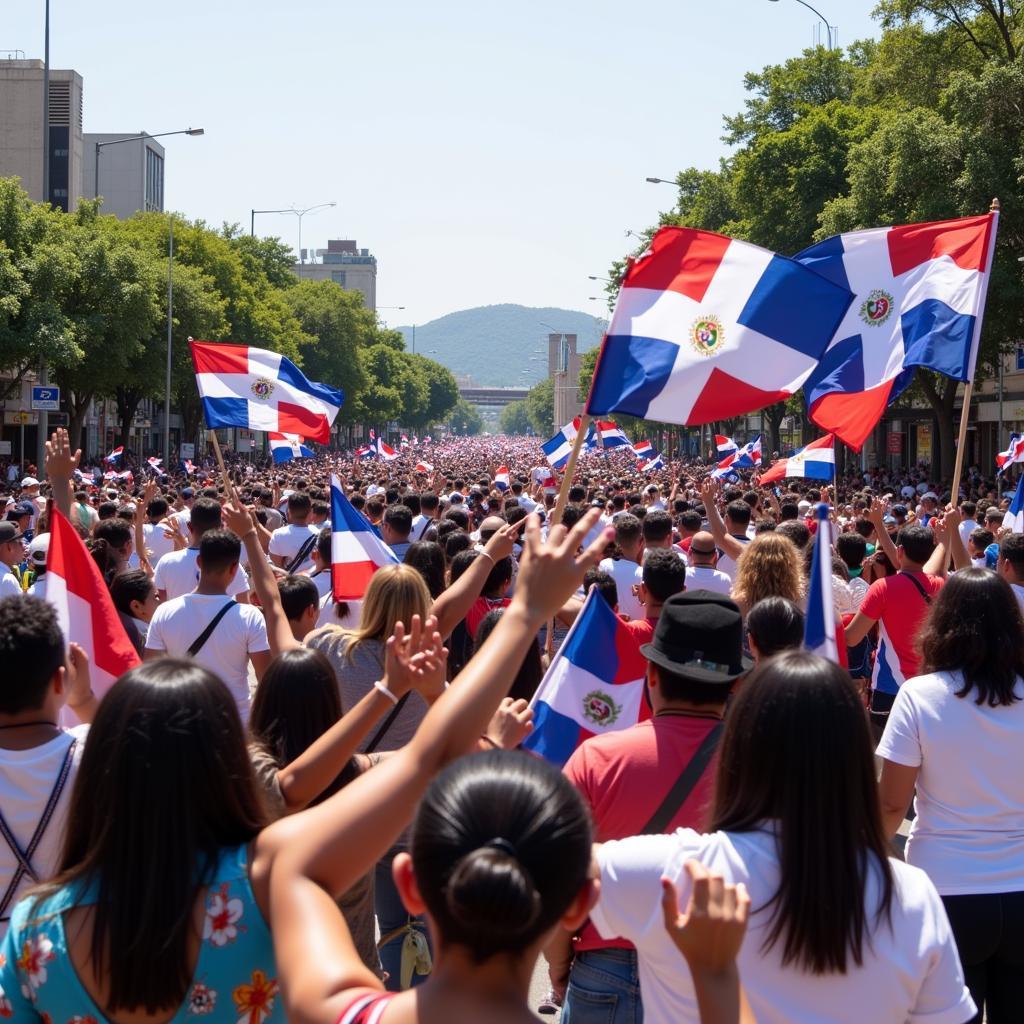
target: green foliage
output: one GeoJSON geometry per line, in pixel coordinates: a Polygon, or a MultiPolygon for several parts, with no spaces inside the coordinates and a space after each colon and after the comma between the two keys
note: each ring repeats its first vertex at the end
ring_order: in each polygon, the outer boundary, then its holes
{"type": "Polygon", "coordinates": [[[524,400],[528,417],[534,432],[546,439],[554,434],[555,427],[553,420],[554,408],[554,386],[551,378],[546,378],[531,388],[524,400]]]}
{"type": "Polygon", "coordinates": [[[525,435],[534,433],[530,418],[526,400],[511,403],[503,408],[499,417],[499,427],[502,433],[509,435],[525,435]]]}
{"type": "Polygon", "coordinates": [[[451,430],[454,434],[462,436],[469,436],[481,433],[484,425],[481,415],[472,405],[460,398],[449,416],[448,421],[451,430]]]}

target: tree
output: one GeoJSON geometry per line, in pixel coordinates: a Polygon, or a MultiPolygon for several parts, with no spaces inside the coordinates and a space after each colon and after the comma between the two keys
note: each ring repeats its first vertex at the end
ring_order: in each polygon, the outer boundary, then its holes
{"type": "Polygon", "coordinates": [[[556,429],[554,423],[554,387],[552,378],[545,378],[530,389],[524,401],[526,406],[528,416],[534,432],[545,438],[550,437],[556,429]]]}
{"type": "Polygon", "coordinates": [[[413,370],[424,382],[427,389],[427,399],[425,407],[418,413],[407,411],[403,416],[403,421],[412,427],[422,427],[435,423],[442,422],[455,407],[459,400],[459,392],[457,383],[450,370],[439,363],[418,354],[409,354],[408,359],[413,370]]]}
{"type": "Polygon", "coordinates": [[[451,413],[448,422],[453,433],[462,436],[476,435],[482,432],[484,424],[482,418],[477,410],[464,399],[460,398],[451,413]]]}
{"type": "Polygon", "coordinates": [[[499,427],[502,433],[509,435],[526,435],[534,433],[528,410],[526,400],[511,403],[502,409],[499,418],[499,427]]]}
{"type": "Polygon", "coordinates": [[[877,9],[885,29],[900,25],[928,23],[937,25],[940,29],[967,40],[977,53],[985,59],[1015,60],[1020,50],[1021,35],[1024,28],[1024,5],[1018,0],[882,0],[877,9]]]}

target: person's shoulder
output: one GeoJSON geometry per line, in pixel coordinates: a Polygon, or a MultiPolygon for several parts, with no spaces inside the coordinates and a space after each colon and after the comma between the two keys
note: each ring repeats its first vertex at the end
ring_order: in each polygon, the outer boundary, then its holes
{"type": "Polygon", "coordinates": [[[185,594],[178,597],[172,598],[159,604],[156,609],[150,622],[150,628],[170,617],[186,605],[186,599],[189,595],[185,594]]]}
{"type": "Polygon", "coordinates": [[[942,904],[941,899],[933,882],[924,870],[909,864],[901,859],[890,857],[888,861],[893,879],[895,900],[901,914],[908,916],[930,916],[938,911],[942,904]]]}

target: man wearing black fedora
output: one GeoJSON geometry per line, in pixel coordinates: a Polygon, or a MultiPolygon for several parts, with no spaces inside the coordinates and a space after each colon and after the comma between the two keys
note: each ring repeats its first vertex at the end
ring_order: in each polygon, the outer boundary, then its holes
{"type": "MultiPolygon", "coordinates": [[[[590,738],[579,746],[563,769],[592,809],[598,843],[643,834],[667,833],[681,827],[701,828],[712,797],[713,765],[727,699],[736,681],[754,664],[742,654],[742,617],[737,605],[722,594],[699,590],[672,595],[664,604],[651,641],[640,648],[648,663],[646,686],[652,717],[632,727],[590,738]]],[[[633,1019],[628,1013],[641,1009],[636,950],[622,939],[602,937],[589,920],[576,940],[557,938],[546,951],[554,991],[565,996],[563,1022],[586,1024],[596,996],[607,1010],[608,997],[616,999],[616,1019],[633,1019]]]]}

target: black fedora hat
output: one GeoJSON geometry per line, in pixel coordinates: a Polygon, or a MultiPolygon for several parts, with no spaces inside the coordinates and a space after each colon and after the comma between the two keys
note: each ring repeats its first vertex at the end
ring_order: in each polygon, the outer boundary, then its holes
{"type": "Polygon", "coordinates": [[[742,654],[743,627],[741,614],[737,605],[724,595],[704,590],[695,590],[674,595],[665,602],[656,626],[652,642],[642,645],[640,651],[648,660],[674,674],[701,683],[729,685],[753,667],[753,662],[742,654]]]}

